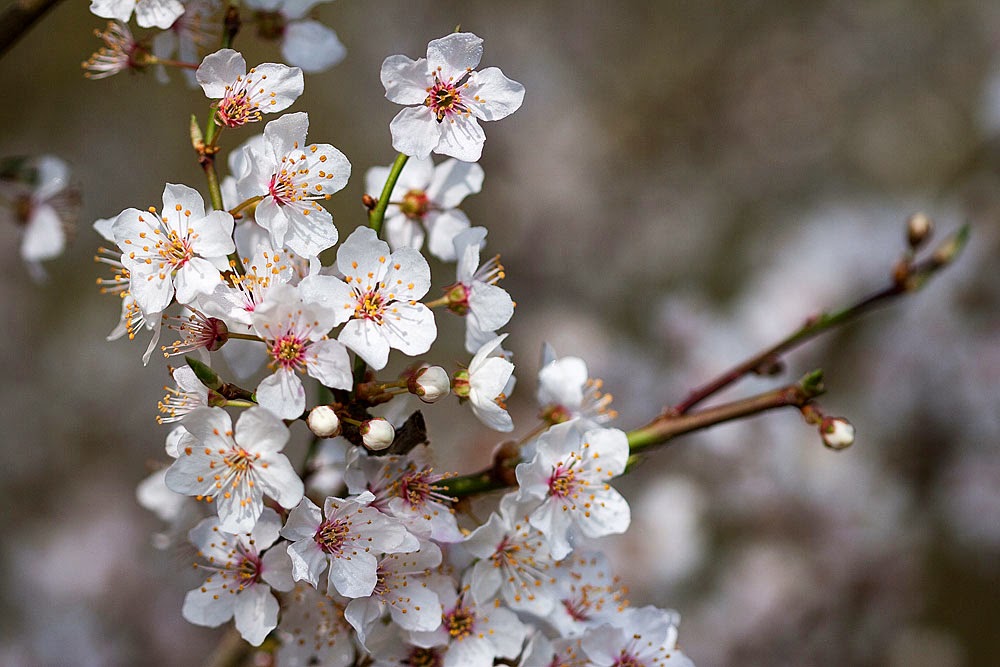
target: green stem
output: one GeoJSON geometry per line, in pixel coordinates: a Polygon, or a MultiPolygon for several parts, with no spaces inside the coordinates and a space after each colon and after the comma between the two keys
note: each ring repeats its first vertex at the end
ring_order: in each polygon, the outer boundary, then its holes
{"type": "Polygon", "coordinates": [[[238,339],[259,342],[264,342],[264,339],[258,336],[251,334],[245,334],[231,331],[226,334],[229,339],[238,339]]]}
{"type": "MultiPolygon", "coordinates": [[[[380,237],[385,215],[391,194],[408,159],[407,155],[400,153],[396,157],[375,208],[369,212],[369,221],[368,226],[374,230],[380,237]]],[[[359,354],[355,356],[353,373],[355,386],[365,381],[367,366],[359,354]]]]}
{"type": "Polygon", "coordinates": [[[407,155],[400,153],[396,158],[393,164],[376,206],[369,214],[369,225],[380,237],[386,210],[390,202],[390,196],[408,159],[407,155]]]}

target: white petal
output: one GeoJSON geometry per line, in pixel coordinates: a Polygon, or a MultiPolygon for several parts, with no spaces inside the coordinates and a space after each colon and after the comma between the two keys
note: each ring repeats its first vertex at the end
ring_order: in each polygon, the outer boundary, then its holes
{"type": "Polygon", "coordinates": [[[342,61],[346,55],[346,49],[339,39],[335,31],[315,20],[292,21],[286,25],[282,43],[282,54],[285,61],[300,68],[307,73],[320,72],[342,61]]]}
{"type": "Polygon", "coordinates": [[[269,457],[267,468],[259,474],[259,485],[265,493],[277,501],[279,505],[287,509],[297,505],[303,497],[304,491],[304,484],[285,455],[281,454],[274,454],[269,457]]]}
{"type": "Polygon", "coordinates": [[[293,590],[295,582],[292,576],[292,566],[290,557],[287,552],[287,543],[282,542],[270,549],[262,556],[262,563],[261,578],[274,589],[285,592],[293,590]]]}
{"type": "Polygon", "coordinates": [[[154,27],[166,30],[171,27],[178,17],[184,13],[184,6],[177,0],[139,0],[136,5],[135,12],[137,24],[141,27],[146,28],[154,27]]]}
{"type": "Polygon", "coordinates": [[[293,543],[288,546],[287,552],[291,560],[293,577],[295,581],[306,581],[314,587],[318,587],[320,576],[327,565],[328,561],[326,554],[320,549],[311,536],[302,540],[293,543]]]}
{"type": "Polygon", "coordinates": [[[429,234],[428,249],[431,254],[443,261],[455,261],[457,257],[454,244],[455,238],[463,232],[470,228],[470,222],[465,213],[456,209],[438,214],[432,218],[428,216],[427,224],[429,228],[429,234]]]}
{"type": "Polygon", "coordinates": [[[383,229],[385,236],[393,251],[408,247],[419,250],[423,244],[425,236],[423,228],[419,223],[412,220],[402,213],[398,212],[385,218],[383,229]]]}
{"type": "Polygon", "coordinates": [[[390,127],[393,148],[399,152],[416,158],[426,158],[430,155],[431,151],[436,149],[441,141],[441,134],[446,123],[438,123],[432,110],[427,107],[409,107],[401,110],[391,122],[390,127]]]}
{"type": "Polygon", "coordinates": [[[449,209],[458,206],[466,196],[480,192],[484,181],[484,171],[478,163],[469,163],[451,159],[443,162],[435,169],[432,182],[427,188],[428,197],[443,209],[449,209]]]}
{"type": "Polygon", "coordinates": [[[196,78],[208,98],[215,99],[224,97],[226,93],[226,86],[235,82],[237,78],[246,74],[246,61],[240,53],[232,49],[223,49],[205,57],[196,72],[196,78]]]}
{"type": "Polygon", "coordinates": [[[175,280],[177,300],[184,304],[192,304],[196,296],[211,294],[219,283],[221,278],[219,270],[208,260],[198,257],[193,257],[184,264],[176,273],[175,280]]]}
{"type": "Polygon", "coordinates": [[[267,410],[257,407],[245,411],[239,416],[235,428],[235,441],[250,452],[257,453],[271,453],[281,451],[289,439],[290,432],[283,422],[267,410]]]}
{"type": "Polygon", "coordinates": [[[467,317],[480,331],[494,331],[506,325],[513,315],[514,305],[510,295],[503,289],[498,286],[476,281],[472,286],[469,296],[469,302],[470,312],[467,317]]]}
{"type": "Polygon", "coordinates": [[[209,627],[217,627],[232,618],[234,611],[235,596],[220,588],[223,583],[222,577],[213,577],[213,583],[206,582],[204,586],[191,590],[186,594],[182,609],[182,615],[187,621],[197,625],[209,627]]]}
{"type": "Polygon", "coordinates": [[[433,151],[437,153],[454,157],[467,162],[474,162],[480,159],[485,141],[485,133],[475,118],[471,116],[457,116],[440,123],[440,139],[433,151]]]}
{"type": "Polygon", "coordinates": [[[284,115],[266,124],[264,130],[264,137],[271,150],[274,157],[279,159],[295,149],[302,149],[305,144],[309,123],[308,114],[304,112],[297,112],[284,115]]]}
{"type": "Polygon", "coordinates": [[[335,560],[331,563],[329,578],[330,590],[335,590],[346,597],[354,598],[370,596],[377,582],[377,560],[373,554],[363,551],[351,552],[350,557],[342,557],[335,560]]]}
{"type": "Polygon", "coordinates": [[[287,205],[284,210],[288,217],[288,228],[284,240],[284,244],[299,256],[308,257],[317,255],[324,250],[335,245],[339,237],[338,231],[333,222],[333,216],[325,209],[321,207],[311,207],[304,211],[287,205]]]}
{"type": "Polygon", "coordinates": [[[469,85],[463,92],[463,99],[470,99],[469,105],[472,113],[482,120],[491,121],[502,119],[520,108],[523,101],[525,90],[523,85],[506,77],[499,68],[492,67],[474,73],[470,76],[469,85]]]}
{"type": "Polygon", "coordinates": [[[265,63],[256,67],[254,76],[257,83],[254,87],[252,98],[260,103],[260,111],[264,113],[276,113],[289,107],[302,93],[304,89],[304,80],[302,70],[297,67],[288,67],[282,64],[270,63],[265,63]],[[266,80],[266,87],[260,82],[266,80]],[[263,93],[257,92],[261,89],[265,89],[263,93]]]}
{"type": "Polygon", "coordinates": [[[44,204],[35,205],[25,229],[20,249],[22,257],[27,261],[31,262],[49,259],[58,255],[63,251],[65,244],[65,231],[56,211],[51,206],[44,204]]]}
{"type": "Polygon", "coordinates": [[[386,91],[386,98],[394,103],[407,105],[420,104],[427,98],[426,88],[430,85],[432,80],[428,73],[427,62],[424,58],[414,61],[403,55],[393,55],[384,60],[380,73],[380,79],[386,91]]]}
{"type": "Polygon", "coordinates": [[[295,372],[288,369],[280,369],[261,381],[256,390],[256,398],[259,404],[269,410],[282,419],[295,419],[302,415],[305,409],[305,391],[301,381],[295,372]]]}
{"type": "Polygon", "coordinates": [[[427,261],[417,250],[407,247],[393,253],[383,281],[387,291],[393,294],[391,298],[402,301],[411,301],[418,300],[426,294],[430,286],[430,270],[427,261]]]}
{"type": "Polygon", "coordinates": [[[433,312],[422,304],[398,303],[392,308],[396,314],[387,312],[382,329],[389,346],[411,356],[423,354],[429,350],[437,336],[437,330],[433,312]]]}
{"type": "Polygon", "coordinates": [[[370,366],[376,370],[384,368],[387,363],[390,346],[389,342],[381,327],[371,320],[359,319],[352,319],[345,324],[338,337],[339,341],[355,352],[370,366]]]}
{"type": "Polygon", "coordinates": [[[451,79],[457,80],[469,70],[475,69],[481,59],[483,51],[483,40],[474,34],[466,33],[453,33],[441,38],[432,41],[428,44],[427,55],[428,70],[432,72],[439,71],[439,77],[444,81],[451,79]]]}
{"type": "Polygon", "coordinates": [[[279,606],[268,585],[254,584],[236,595],[234,612],[236,628],[247,642],[254,646],[259,646],[267,636],[277,625],[279,606]]]}
{"type": "Polygon", "coordinates": [[[347,351],[343,344],[335,340],[320,340],[309,347],[312,362],[308,367],[309,375],[317,379],[324,385],[332,388],[350,390],[353,386],[353,378],[351,365],[347,351]]]}

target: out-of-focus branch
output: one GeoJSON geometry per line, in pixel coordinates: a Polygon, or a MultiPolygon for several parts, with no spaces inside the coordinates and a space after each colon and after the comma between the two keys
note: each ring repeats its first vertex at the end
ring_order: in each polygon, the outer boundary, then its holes
{"type": "Polygon", "coordinates": [[[0,15],[0,58],[32,27],[35,22],[42,18],[48,11],[58,4],[61,0],[14,0],[0,15]]]}
{"type": "Polygon", "coordinates": [[[685,400],[666,410],[664,414],[683,415],[702,401],[748,375],[763,372],[778,365],[782,355],[811,339],[835,327],[854,320],[872,310],[888,304],[896,298],[917,291],[939,270],[952,263],[967,242],[970,230],[967,224],[949,237],[926,259],[919,261],[906,257],[894,267],[891,284],[848,307],[832,313],[824,313],[809,319],[804,325],[780,342],[737,365],[705,384],[691,391],[685,400]]]}
{"type": "Polygon", "coordinates": [[[225,635],[207,661],[204,667],[241,667],[251,653],[251,645],[244,641],[240,634],[235,628],[231,628],[225,635]]]}

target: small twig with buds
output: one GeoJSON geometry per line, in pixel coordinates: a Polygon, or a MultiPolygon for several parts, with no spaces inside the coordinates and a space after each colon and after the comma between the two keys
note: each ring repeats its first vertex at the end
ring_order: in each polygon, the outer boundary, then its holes
{"type": "Polygon", "coordinates": [[[811,317],[805,324],[782,341],[742,362],[704,385],[691,391],[685,400],[664,411],[666,415],[683,415],[701,402],[749,374],[772,374],[780,369],[780,356],[834,327],[847,323],[876,308],[886,305],[895,298],[918,290],[938,271],[953,262],[966,243],[970,232],[968,225],[964,226],[948,238],[928,257],[920,261],[914,261],[913,253],[929,239],[931,232],[930,219],[920,213],[911,217],[907,223],[908,251],[893,269],[891,284],[844,309],[811,317]]]}
{"type": "MultiPolygon", "coordinates": [[[[796,383],[741,400],[716,406],[688,415],[661,415],[648,424],[627,433],[631,453],[634,457],[654,447],[661,446],[677,437],[729,421],[786,407],[794,407],[804,410],[813,405],[813,400],[825,391],[822,382],[822,372],[818,370],[806,375],[796,383]]],[[[519,447],[506,444],[497,449],[494,462],[490,468],[468,475],[460,476],[443,482],[448,494],[455,497],[463,497],[500,489],[517,484],[513,472],[517,464],[521,462],[519,447]]],[[[809,408],[819,415],[818,408],[809,408]]]]}

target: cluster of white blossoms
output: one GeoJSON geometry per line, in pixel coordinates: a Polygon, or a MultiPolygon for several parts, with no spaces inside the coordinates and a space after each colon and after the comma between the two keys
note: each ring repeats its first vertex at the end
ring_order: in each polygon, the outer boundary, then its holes
{"type": "MultiPolygon", "coordinates": [[[[230,172],[205,199],[193,186],[166,183],[161,207],[130,208],[94,226],[115,247],[101,250],[100,259],[114,270],[101,286],[122,299],[122,315],[113,337],[151,330],[154,350],[162,333],[172,331],[179,339],[160,348],[165,356],[188,355],[160,407],[160,422],[170,424],[165,450],[172,463],[141,484],[139,501],[174,524],[165,536],[189,532],[205,582],[187,594],[181,612],[190,623],[214,627],[232,621],[244,640],[257,647],[272,636],[278,665],[487,667],[498,660],[527,667],[585,665],[646,667],[691,664],[676,647],[676,613],[628,606],[626,591],[589,540],[626,531],[630,522],[629,504],[610,484],[624,472],[631,452],[624,432],[603,425],[614,416],[581,359],[547,356],[539,378],[539,425],[517,444],[504,496],[482,525],[454,508],[463,478],[435,469],[420,413],[404,406],[411,393],[426,407],[453,395],[472,409],[468,419],[504,433],[515,428],[504,402],[514,387],[512,356],[502,348],[515,303],[498,283],[505,275],[497,255],[482,261],[487,233],[457,208],[465,196],[481,191],[485,176],[477,161],[486,141],[479,121],[497,120],[519,109],[525,89],[495,67],[477,71],[483,41],[472,33],[455,33],[429,43],[426,58],[387,57],[380,73],[389,100],[408,106],[389,125],[399,156],[391,167],[372,167],[367,176],[369,219],[348,234],[322,204],[347,185],[353,165],[330,143],[307,143],[308,114],[287,111],[303,91],[302,68],[272,62],[249,67],[238,50],[223,49],[203,57],[195,76],[215,111],[198,144],[207,171],[214,170],[219,138],[261,121],[264,127],[229,154],[230,172]],[[453,372],[429,363],[444,310],[465,318],[465,349],[442,354],[467,360],[453,372]],[[435,299],[425,249],[439,260],[456,263],[435,299]],[[300,465],[285,449],[305,423],[314,437],[300,465]],[[412,361],[402,373],[385,375],[393,352],[412,361]],[[324,265],[319,253],[329,250],[334,264],[324,265]],[[436,164],[432,152],[450,157],[436,164]]],[[[166,29],[198,4],[167,0],[93,1],[100,15],[166,29]]],[[[314,2],[255,1],[244,6],[283,17],[290,32],[314,2]]]]}

